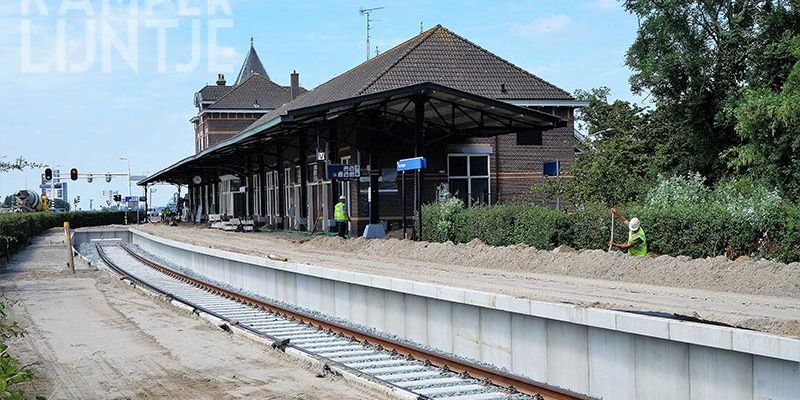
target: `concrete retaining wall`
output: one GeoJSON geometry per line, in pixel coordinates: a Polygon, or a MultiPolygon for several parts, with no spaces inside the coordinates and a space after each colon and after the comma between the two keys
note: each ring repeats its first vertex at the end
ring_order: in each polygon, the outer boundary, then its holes
{"type": "Polygon", "coordinates": [[[800,399],[800,341],[749,331],[619,312],[513,298],[509,296],[299,264],[272,261],[268,259],[192,246],[132,230],[131,240],[145,250],[212,278],[266,296],[358,323],[451,353],[489,363],[517,374],[600,398],[615,399],[800,399]]]}

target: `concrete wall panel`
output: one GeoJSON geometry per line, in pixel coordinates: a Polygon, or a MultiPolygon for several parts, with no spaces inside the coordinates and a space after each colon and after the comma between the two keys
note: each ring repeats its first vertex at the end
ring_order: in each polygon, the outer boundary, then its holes
{"type": "Polygon", "coordinates": [[[341,318],[346,319],[350,319],[350,284],[336,281],[335,284],[335,316],[341,318]]]}
{"type": "Polygon", "coordinates": [[[277,279],[277,275],[279,271],[272,269],[266,269],[265,281],[266,291],[265,295],[271,298],[276,299],[278,298],[277,279]]]}
{"type": "Polygon", "coordinates": [[[453,339],[452,312],[451,303],[434,299],[427,299],[427,329],[428,345],[435,347],[446,352],[453,352],[453,339]]]}
{"type": "Polygon", "coordinates": [[[673,342],[666,340],[641,336],[634,336],[635,354],[636,398],[646,400],[662,400],[689,399],[689,350],[687,344],[673,342]]]}
{"type": "Polygon", "coordinates": [[[262,268],[258,270],[256,279],[258,280],[255,290],[257,294],[265,297],[269,297],[267,293],[268,293],[267,284],[267,275],[269,270],[262,268]]]}
{"type": "Polygon", "coordinates": [[[296,284],[297,274],[293,273],[286,273],[283,275],[284,281],[284,285],[286,289],[285,293],[286,297],[285,301],[292,304],[296,304],[297,299],[296,296],[296,284]]]}
{"type": "Polygon", "coordinates": [[[480,308],[473,306],[454,303],[452,311],[453,335],[453,352],[462,356],[474,359],[480,359],[481,354],[480,335],[480,308]]]}
{"type": "Polygon", "coordinates": [[[329,315],[336,315],[336,309],[335,282],[331,280],[323,279],[321,281],[321,296],[322,300],[321,307],[321,311],[329,315]]]}
{"type": "Polygon", "coordinates": [[[547,344],[548,348],[547,359],[548,383],[555,385],[569,388],[582,393],[587,393],[589,388],[588,359],[587,354],[588,350],[587,327],[564,322],[547,320],[547,344]]]}
{"type": "Polygon", "coordinates": [[[405,337],[418,343],[428,343],[427,326],[427,303],[425,298],[413,295],[405,295],[405,337]]]}
{"type": "Polygon", "coordinates": [[[513,314],[511,322],[512,348],[512,364],[511,371],[517,374],[529,377],[539,381],[545,381],[547,378],[547,328],[545,319],[533,317],[525,315],[513,314]]]}
{"type": "Polygon", "coordinates": [[[753,400],[753,360],[751,355],[693,345],[689,346],[689,374],[690,400],[753,400]]]}
{"type": "Polygon", "coordinates": [[[309,276],[304,276],[306,281],[307,299],[307,307],[313,310],[322,312],[322,290],[321,279],[317,277],[309,276]]]}
{"type": "Polygon", "coordinates": [[[366,290],[365,286],[357,285],[350,285],[350,320],[358,324],[367,325],[366,290]]]}
{"type": "Polygon", "coordinates": [[[383,290],[368,287],[366,290],[366,317],[367,321],[366,324],[371,327],[381,330],[386,330],[386,325],[385,304],[384,295],[385,291],[383,290]]]}
{"type": "Polygon", "coordinates": [[[388,291],[384,293],[385,315],[385,328],[387,332],[402,337],[405,335],[405,296],[404,294],[392,291],[388,291]]]}
{"type": "Polygon", "coordinates": [[[511,352],[512,348],[511,331],[511,314],[507,312],[484,308],[480,308],[480,322],[481,360],[502,368],[512,369],[512,357],[511,352]]]}
{"type": "Polygon", "coordinates": [[[754,382],[754,400],[788,400],[800,398],[800,363],[758,356],[754,356],[753,368],[754,382]]]}
{"type": "Polygon", "coordinates": [[[295,275],[296,299],[295,305],[305,308],[309,308],[310,298],[309,300],[308,279],[310,277],[303,275],[295,275]]]}
{"type": "Polygon", "coordinates": [[[635,352],[633,335],[599,328],[588,328],[588,337],[589,379],[589,393],[594,396],[610,399],[621,400],[636,399],[635,384],[635,352]]]}

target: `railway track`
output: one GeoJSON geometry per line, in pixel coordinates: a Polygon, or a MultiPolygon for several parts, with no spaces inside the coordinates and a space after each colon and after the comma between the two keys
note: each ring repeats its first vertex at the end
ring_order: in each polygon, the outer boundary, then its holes
{"type": "Polygon", "coordinates": [[[148,288],[270,341],[272,346],[283,350],[290,347],[317,359],[390,387],[396,392],[418,399],[481,400],[536,400],[589,399],[584,396],[489,369],[484,366],[429,352],[400,342],[366,334],[346,325],[320,320],[309,314],[257,300],[181,273],[157,263],[134,252],[124,244],[96,244],[97,254],[111,269],[133,281],[148,288]]]}

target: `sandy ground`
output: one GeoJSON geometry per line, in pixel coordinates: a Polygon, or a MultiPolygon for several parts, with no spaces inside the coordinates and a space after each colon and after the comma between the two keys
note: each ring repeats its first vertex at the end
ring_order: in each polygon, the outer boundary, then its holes
{"type": "Polygon", "coordinates": [[[13,354],[24,364],[33,363],[37,381],[26,388],[27,393],[45,396],[49,399],[217,399],[225,398],[294,399],[380,399],[385,397],[366,388],[334,377],[316,378],[318,371],[291,357],[239,336],[232,336],[206,322],[132,288],[104,271],[97,271],[79,261],[77,277],[68,275],[64,262],[66,255],[59,229],[36,239],[35,243],[15,256],[9,264],[0,266],[0,293],[12,302],[11,317],[27,330],[26,337],[10,341],[13,354]]]}
{"type": "Polygon", "coordinates": [[[262,256],[277,254],[285,256],[292,261],[394,277],[507,294],[519,297],[602,308],[676,313],[800,339],[800,265],[748,260],[728,261],[722,257],[694,260],[684,257],[635,258],[618,252],[558,250],[542,251],[523,246],[493,247],[475,241],[467,244],[413,242],[394,239],[385,240],[343,239],[317,236],[311,239],[287,234],[225,232],[191,226],[174,227],[153,224],[140,226],[141,230],[164,237],[197,245],[262,256]]]}

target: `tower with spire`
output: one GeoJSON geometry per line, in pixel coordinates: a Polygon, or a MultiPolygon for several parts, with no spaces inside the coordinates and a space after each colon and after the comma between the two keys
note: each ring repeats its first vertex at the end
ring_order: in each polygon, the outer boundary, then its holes
{"type": "Polygon", "coordinates": [[[299,86],[299,81],[293,72],[289,86],[283,86],[271,80],[255,48],[253,36],[251,37],[249,50],[243,62],[236,79],[232,85],[228,85],[224,74],[218,74],[215,85],[206,85],[195,94],[194,104],[198,113],[191,119],[195,133],[195,150],[199,152],[241,131],[266,113],[292,100],[296,96],[307,91],[299,86]]]}

